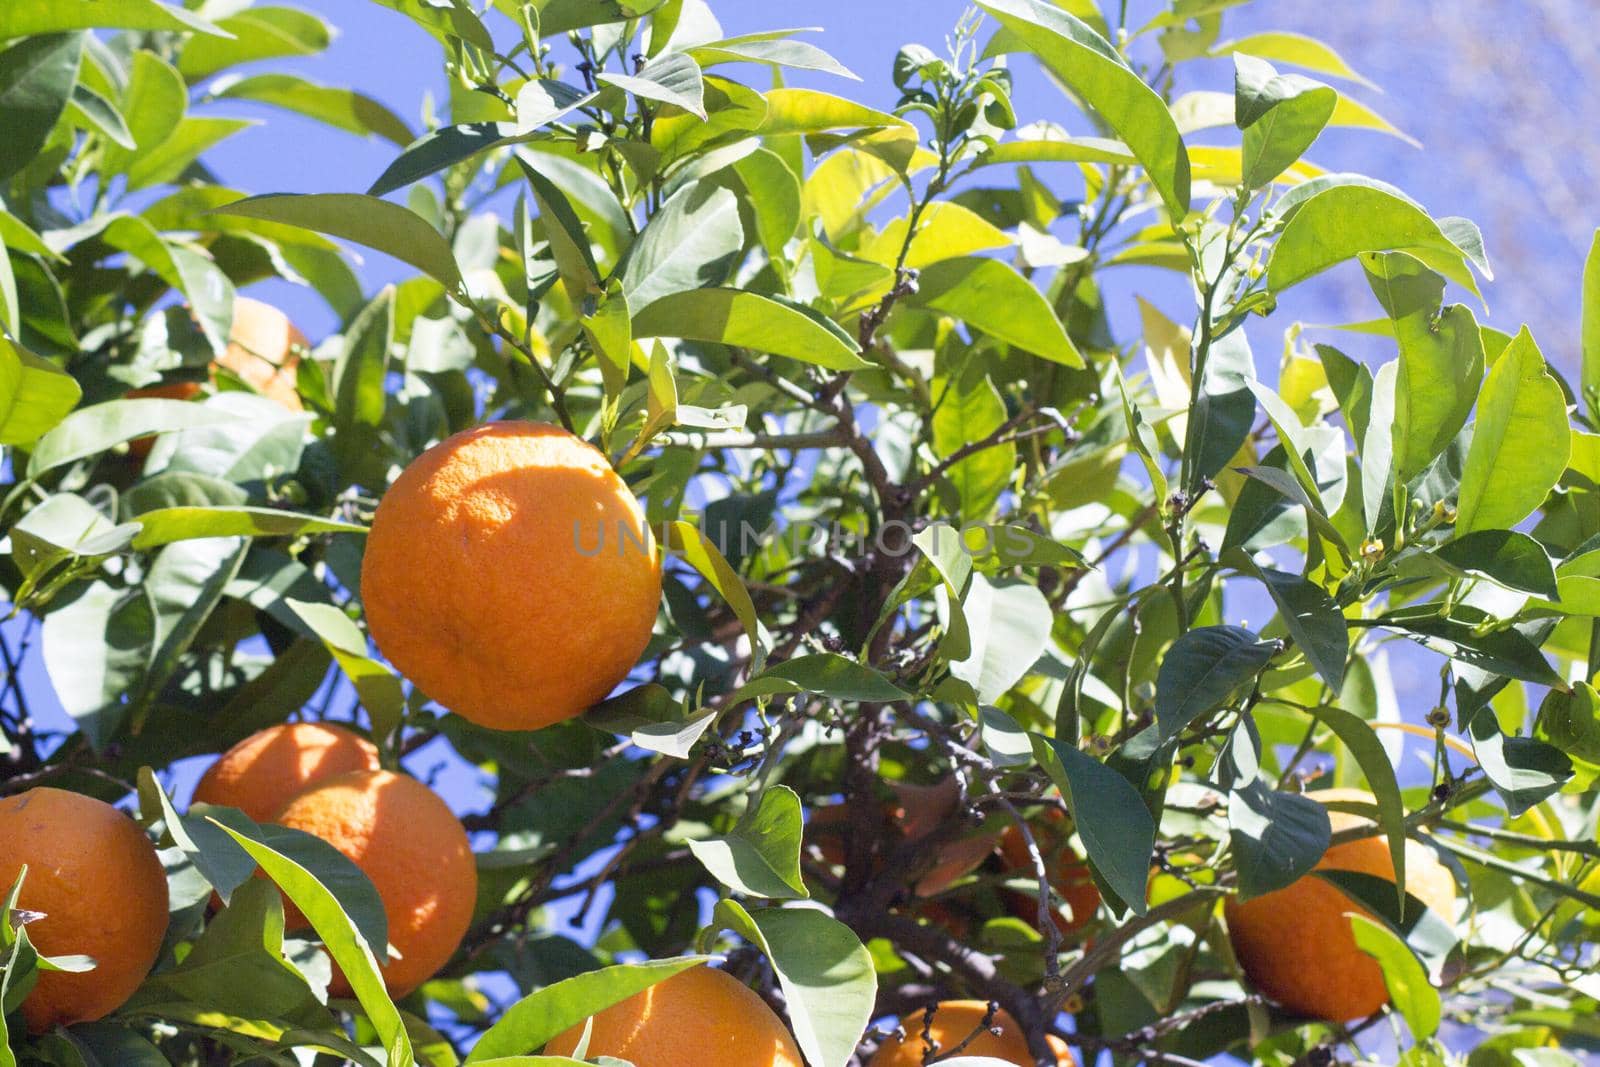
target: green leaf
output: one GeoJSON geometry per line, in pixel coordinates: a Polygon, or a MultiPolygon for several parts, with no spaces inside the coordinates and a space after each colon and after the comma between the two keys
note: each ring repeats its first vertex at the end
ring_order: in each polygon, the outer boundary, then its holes
{"type": "Polygon", "coordinates": [[[1188,631],[1177,639],[1168,650],[1159,668],[1156,685],[1155,712],[1163,738],[1174,737],[1194,721],[1221,706],[1236,692],[1256,678],[1278,650],[1278,642],[1260,639],[1255,633],[1242,627],[1224,625],[1201,627],[1188,631]]]}
{"type": "Polygon", "coordinates": [[[129,546],[139,527],[132,523],[116,526],[83,497],[68,493],[58,493],[50,496],[27,512],[11,529],[11,553],[18,570],[28,579],[40,577],[52,567],[73,555],[90,559],[118,552],[129,546]]]}
{"type": "Polygon", "coordinates": [[[1050,361],[1072,367],[1084,367],[1083,359],[1047,299],[1025,278],[1004,261],[981,257],[962,257],[932,264],[920,274],[918,292],[910,299],[915,305],[952,315],[1003,342],[1050,361]]]}
{"type": "Polygon", "coordinates": [[[76,380],[53,364],[0,336],[0,445],[29,446],[60,423],[80,401],[82,392],[76,380]]]}
{"type": "Polygon", "coordinates": [[[960,606],[971,644],[968,655],[950,664],[951,674],[970,685],[981,704],[993,704],[1012,689],[1042,657],[1049,639],[1053,616],[1048,602],[1035,584],[1017,581],[991,583],[983,574],[973,573],[960,606]]]}
{"type": "Polygon", "coordinates": [[[745,242],[736,197],[730,190],[707,182],[693,182],[680,189],[665,202],[627,252],[625,262],[619,269],[629,306],[648,310],[657,301],[675,294],[723,283],[745,242]]]}
{"type": "Polygon", "coordinates": [[[137,144],[117,106],[95,91],[80,83],[74,87],[72,97],[67,108],[67,114],[70,120],[87,131],[99,134],[122,148],[130,150],[137,148],[137,144]]]}
{"type": "Polygon", "coordinates": [[[1600,419],[1600,230],[1597,230],[1586,261],[1582,278],[1581,351],[1580,378],[1583,404],[1593,419],[1600,419]]]}
{"type": "Polygon", "coordinates": [[[1535,737],[1586,763],[1600,764],[1600,694],[1587,682],[1577,681],[1569,693],[1551,689],[1541,703],[1534,729],[1535,737]]]}
{"type": "Polygon", "coordinates": [[[1120,774],[1080,750],[1069,740],[1033,735],[1034,758],[1054,779],[1073,818],[1089,861],[1105,882],[1137,915],[1146,913],[1146,896],[1156,828],[1148,808],[1136,788],[1120,774]]]}
{"type": "MultiPolygon", "coordinates": [[[[241,846],[305,916],[345,976],[388,1054],[387,1067],[413,1067],[416,1058],[403,1020],[388,994],[374,952],[366,938],[353,924],[333,892],[306,867],[265,841],[218,822],[214,822],[241,846]]],[[[268,838],[265,829],[259,837],[268,838]]]]}
{"type": "Polygon", "coordinates": [[[214,99],[240,99],[272,106],[316,120],[335,128],[360,135],[377,135],[401,147],[408,145],[414,137],[406,122],[385,105],[369,96],[344,88],[323,85],[298,75],[278,73],[265,73],[216,80],[209,88],[208,97],[214,99]]]}
{"type": "Polygon", "coordinates": [[[1565,396],[1525,326],[1491,369],[1478,399],[1478,415],[1461,480],[1456,528],[1458,536],[1486,529],[1509,530],[1540,506],[1566,470],[1571,444],[1565,396]]]}
{"type": "Polygon", "coordinates": [[[359,702],[367,711],[372,722],[374,735],[381,740],[387,739],[398,726],[405,710],[405,698],[400,679],[386,664],[370,656],[366,637],[354,621],[339,608],[326,603],[312,603],[286,598],[286,605],[324,644],[355,688],[359,702]]]}
{"type": "Polygon", "coordinates": [[[1252,567],[1252,571],[1266,586],[1290,634],[1313,667],[1329,686],[1335,699],[1342,690],[1349,651],[1348,631],[1344,616],[1337,603],[1323,588],[1300,576],[1268,568],[1261,569],[1252,567]]]}
{"type": "MultiPolygon", "coordinates": [[[[1383,188],[1364,184],[1341,184],[1318,189],[1310,198],[1298,203],[1274,246],[1267,267],[1268,288],[1279,293],[1361,253],[1405,251],[1473,292],[1477,291],[1465,254],[1424,211],[1413,202],[1383,188]]],[[[1279,213],[1287,211],[1280,200],[1279,213]]]]}
{"type": "Polygon", "coordinates": [[[671,337],[744,347],[794,359],[833,370],[855,370],[870,366],[859,355],[859,346],[837,326],[808,309],[759,294],[731,289],[691,289],[664,297],[634,314],[634,338],[671,337]]]}
{"type": "Polygon", "coordinates": [[[1375,620],[1352,620],[1353,625],[1377,625],[1395,628],[1425,646],[1441,654],[1489,673],[1542,685],[1565,688],[1564,680],[1553,670],[1536,645],[1516,629],[1491,629],[1483,632],[1469,622],[1433,615],[1391,614],[1375,620]]]}
{"type": "Polygon", "coordinates": [[[236,576],[249,545],[242,539],[216,538],[170,544],[158,552],[144,579],[143,593],[148,597],[153,615],[154,647],[141,689],[124,709],[137,728],[195,640],[225,594],[226,585],[236,576]]]}
{"type": "Polygon", "coordinates": [[[381,445],[380,432],[388,406],[386,383],[395,329],[395,288],[388,285],[358,315],[345,332],[342,347],[332,369],[331,389],[334,409],[332,450],[341,471],[351,482],[377,486],[383,483],[388,463],[381,445]]]}
{"type": "Polygon", "coordinates": [[[1348,916],[1357,947],[1377,961],[1392,1003],[1405,1019],[1414,1039],[1421,1041],[1432,1037],[1438,1030],[1442,1017],[1441,997],[1429,981],[1425,969],[1407,944],[1384,924],[1353,912],[1348,916]]]}
{"type": "Polygon", "coordinates": [[[271,194],[247,198],[215,209],[215,213],[257,219],[290,225],[351,241],[392,256],[419,269],[450,289],[458,289],[465,285],[448,241],[421,217],[403,207],[377,198],[355,194],[271,194]]]}
{"type": "Polygon", "coordinates": [[[1096,112],[1141,162],[1175,223],[1187,217],[1191,193],[1189,157],[1176,124],[1165,102],[1126,62],[1108,42],[1077,17],[1043,0],[979,0],[979,6],[998,19],[1005,29],[990,45],[986,54],[1025,50],[1032,52],[1096,112]]]}
{"type": "Polygon", "coordinates": [[[1410,894],[1406,895],[1403,919],[1389,879],[1364,873],[1333,868],[1320,868],[1312,875],[1326,881],[1385,923],[1422,959],[1434,980],[1441,979],[1446,964],[1460,942],[1453,916],[1444,916],[1429,909],[1423,901],[1410,894]]]}
{"type": "Polygon", "coordinates": [[[219,355],[226,350],[234,316],[235,289],[232,283],[211,259],[189,247],[166,240],[144,218],[123,215],[112,218],[100,236],[109,246],[127,252],[145,264],[170,286],[188,298],[203,333],[215,354],[219,355]]]}
{"type": "Polygon", "coordinates": [[[974,167],[1052,162],[1085,163],[1104,163],[1118,165],[1136,165],[1137,160],[1124,144],[1111,139],[1091,137],[1071,137],[1052,124],[1037,124],[1018,130],[1019,140],[997,143],[975,159],[974,167]]]}
{"type": "Polygon", "coordinates": [[[183,118],[171,135],[147,152],[141,151],[127,168],[128,189],[135,190],[178,181],[203,153],[236,133],[253,125],[253,121],[206,117],[183,118]]]}
{"type": "Polygon", "coordinates": [[[704,105],[704,84],[701,67],[691,55],[676,52],[664,55],[650,61],[637,74],[599,73],[595,80],[621,88],[639,98],[677,106],[705,121],[707,117],[704,105]]]}
{"type": "Polygon", "coordinates": [[[1482,334],[1470,310],[1459,304],[1440,310],[1444,281],[1414,258],[1402,253],[1362,258],[1368,280],[1393,323],[1400,352],[1395,386],[1392,438],[1394,481],[1401,486],[1409,484],[1444,451],[1467,421],[1482,380],[1484,361],[1482,334]]]}
{"type": "Polygon", "coordinates": [[[1572,762],[1559,749],[1538,739],[1505,735],[1492,708],[1485,707],[1475,712],[1468,725],[1468,732],[1480,766],[1505,803],[1508,814],[1514,818],[1557,792],[1573,774],[1572,762]]]}
{"type": "Polygon", "coordinates": [[[708,956],[687,956],[678,958],[612,966],[582,974],[548,985],[513,1004],[484,1032],[465,1059],[466,1064],[492,1063],[496,1058],[521,1055],[542,1046],[570,1028],[676,974],[707,962],[708,956]]]}
{"type": "Polygon", "coordinates": [[[10,177],[31,162],[39,153],[72,97],[84,49],[84,34],[64,33],[27,38],[0,52],[0,114],[6,115],[6,134],[0,146],[0,180],[10,177]]]}
{"type": "Polygon", "coordinates": [[[178,70],[192,83],[229,67],[271,58],[314,55],[325,50],[332,42],[331,28],[325,21],[310,12],[290,7],[254,6],[219,20],[216,25],[233,37],[203,36],[191,38],[178,54],[178,70]]]}
{"type": "Polygon", "coordinates": [[[795,1038],[807,1063],[815,1067],[847,1067],[871,1019],[877,994],[877,978],[872,956],[850,928],[818,909],[807,907],[765,908],[750,912],[734,900],[720,900],[713,915],[713,925],[730,929],[760,949],[769,960],[777,976],[795,1038]]]}
{"type": "Polygon", "coordinates": [[[767,789],[726,836],[688,841],[688,847],[705,868],[725,886],[744,895],[781,900],[809,897],[800,868],[800,851],[803,820],[800,799],[790,788],[779,785],[767,789]]]}
{"type": "Polygon", "coordinates": [[[1459,574],[1486,578],[1509,589],[1529,593],[1552,600],[1559,598],[1557,576],[1552,561],[1543,546],[1526,534],[1507,530],[1487,529],[1466,534],[1431,550],[1431,556],[1459,574]]]}
{"type": "Polygon", "coordinates": [[[803,692],[810,692],[845,701],[884,702],[908,699],[910,695],[877,671],[843,655],[825,652],[799,656],[770,666],[752,677],[729,698],[729,706],[758,697],[803,692]]]}
{"type": "Polygon", "coordinates": [[[1398,905],[1405,908],[1406,860],[1405,809],[1397,777],[1388,755],[1372,726],[1363,718],[1334,704],[1321,704],[1308,709],[1308,713],[1327,726],[1354,757],[1376,802],[1379,824],[1388,841],[1398,905]]]}
{"type": "Polygon", "coordinates": [[[268,508],[211,506],[161,508],[144,512],[137,517],[141,528],[131,543],[135,549],[146,550],[179,541],[215,537],[296,537],[316,533],[366,533],[366,527],[344,521],[268,508]]]}
{"type": "Polygon", "coordinates": [[[196,32],[227,37],[226,31],[187,11],[149,0],[8,0],[0,9],[0,38],[22,37],[66,31],[97,28],[196,32]]]}
{"type": "MultiPolygon", "coordinates": [[[[460,0],[447,0],[443,3],[433,0],[376,0],[376,2],[406,15],[449,48],[454,40],[461,40],[492,55],[495,49],[493,37],[482,21],[473,11],[470,5],[460,0]]],[[[547,27],[545,32],[557,32],[547,27]]]]}
{"type": "Polygon", "coordinates": [[[1312,870],[1328,848],[1332,830],[1328,814],[1323,805],[1304,795],[1276,791],[1258,780],[1230,793],[1228,808],[1230,838],[1235,858],[1240,897],[1248,899],[1284,888],[1312,870]]]}
{"type": "MultiPolygon", "coordinates": [[[[952,456],[965,446],[984,440],[1004,426],[1008,418],[1005,403],[990,379],[984,374],[981,361],[971,360],[962,375],[948,379],[936,379],[933,386],[936,402],[931,426],[933,451],[942,458],[952,456]]],[[[962,517],[977,521],[986,515],[1009,483],[1015,470],[1016,444],[1007,443],[972,453],[948,469],[944,474],[955,487],[962,517]]]]}
{"type": "Polygon", "coordinates": [[[210,404],[152,398],[136,398],[110,401],[80,409],[67,416],[40,438],[29,460],[28,476],[33,479],[54,468],[105,452],[117,444],[159,433],[216,425],[230,420],[234,417],[220,407],[210,404]]]}
{"type": "Polygon", "coordinates": [[[782,256],[784,247],[795,234],[802,216],[801,186],[799,180],[779,155],[768,148],[759,148],[734,164],[733,168],[745,188],[746,198],[754,213],[757,232],[763,245],[775,259],[782,256]]]}
{"type": "Polygon", "coordinates": [[[1244,132],[1242,179],[1248,189],[1264,187],[1302,157],[1327,125],[1340,98],[1332,88],[1296,75],[1279,75],[1268,62],[1235,52],[1236,123],[1244,132]]]}

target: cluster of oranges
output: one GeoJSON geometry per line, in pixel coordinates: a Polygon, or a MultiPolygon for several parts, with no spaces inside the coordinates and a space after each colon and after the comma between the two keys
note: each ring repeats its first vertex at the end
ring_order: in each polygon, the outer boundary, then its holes
{"type": "MultiPolygon", "coordinates": [[[[602,453],[562,428],[500,421],[462,432],[429,450],[403,471],[380,503],[367,543],[360,588],[372,637],[396,668],[437,702],[479,726],[530,731],[571,718],[606,696],[630,671],[650,638],[661,594],[661,567],[640,505],[602,453]]],[[[225,752],[200,781],[193,799],[312,834],[332,844],[369,876],[386,911],[392,953],[379,952],[389,990],[400,996],[429,979],[454,956],[474,916],[477,878],[470,842],[458,818],[425,784],[381,766],[379,752],[368,740],[333,724],[298,723],[263,730],[225,752]]],[[[44,970],[22,1006],[30,1031],[103,1017],[127,1000],[155,963],[167,929],[166,873],[147,835],[117,809],[80,794],[42,787],[0,801],[0,889],[29,868],[19,903],[32,942],[46,956],[85,954],[96,961],[90,972],[44,970]]],[[[651,1067],[802,1067],[802,1057],[781,1019],[759,996],[722,970],[696,966],[639,993],[550,1042],[547,1053],[616,1056],[651,1067]]],[[[1225,908],[1236,955],[1255,985],[1293,1011],[1337,1021],[1365,1017],[1389,1000],[1377,963],[1357,949],[1345,916],[1354,906],[1329,884],[1309,876],[1280,892],[1225,908]],[[1283,945],[1315,944],[1316,966],[1283,945]]],[[[930,1046],[1020,1063],[1032,1062],[1015,1020],[980,1001],[946,1001],[908,1017],[872,1060],[873,1067],[919,1064],[930,1046]]],[[[296,411],[295,365],[305,340],[276,309],[240,299],[231,346],[216,364],[296,411]]],[[[965,937],[971,924],[933,898],[986,862],[1015,879],[1033,873],[1032,855],[1016,826],[997,834],[974,833],[939,845],[915,885],[919,915],[965,937]]],[[[1077,933],[1094,919],[1102,901],[1087,867],[1069,845],[1062,815],[1053,810],[1032,825],[1052,887],[1068,906],[1051,917],[1063,934],[1077,933]]],[[[926,787],[898,784],[882,815],[903,841],[916,843],[955,816],[958,791],[946,782],[926,787]]],[[[1452,915],[1455,883],[1429,851],[1408,842],[1408,887],[1433,909],[1452,915]]],[[[1385,843],[1370,837],[1331,848],[1321,866],[1394,877],[1385,843]]],[[[811,819],[812,840],[828,863],[843,862],[844,808],[823,808],[811,819]]],[[[1037,894],[1007,889],[1001,895],[1011,915],[1037,921],[1037,894]]],[[[201,386],[183,382],[144,393],[189,399],[201,386]]],[[[1366,795],[1323,793],[1323,799],[1371,801],[1366,795]]],[[[306,923],[291,904],[286,913],[291,930],[306,923]]],[[[1054,1043],[1061,1064],[1076,1062],[1064,1045],[1054,1043]]],[[[1360,821],[1335,812],[1336,831],[1360,821]]],[[[348,996],[349,986],[336,973],[332,992],[348,996]]]]}

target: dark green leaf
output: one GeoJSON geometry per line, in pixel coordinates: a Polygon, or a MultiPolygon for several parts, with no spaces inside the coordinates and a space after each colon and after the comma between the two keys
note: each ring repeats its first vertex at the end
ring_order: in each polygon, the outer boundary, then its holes
{"type": "Polygon", "coordinates": [[[753,677],[730,698],[730,704],[758,697],[799,692],[809,692],[849,701],[885,702],[906,699],[909,695],[876,671],[840,654],[823,652],[800,656],[771,666],[753,677]]]}
{"type": "Polygon", "coordinates": [[[704,120],[707,116],[704,105],[704,84],[700,65],[690,55],[682,53],[669,53],[651,61],[636,74],[599,73],[596,80],[618,87],[640,98],[677,106],[704,120]]]}
{"type": "Polygon", "coordinates": [[[1344,616],[1337,603],[1320,587],[1300,576],[1271,569],[1255,571],[1269,591],[1290,634],[1319,675],[1326,681],[1335,698],[1342,690],[1349,649],[1348,632],[1344,616]]]}
{"type": "Polygon", "coordinates": [[[1280,75],[1268,62],[1235,51],[1236,124],[1244,131],[1242,179],[1247,188],[1259,188],[1269,183],[1300,158],[1327,125],[1339,100],[1336,90],[1298,75],[1280,75]]]}
{"type": "Polygon", "coordinates": [[[265,73],[235,78],[219,79],[209,87],[210,98],[248,100],[277,107],[319,121],[336,128],[360,135],[376,134],[403,148],[413,140],[413,134],[403,119],[382,103],[366,95],[347,89],[319,84],[296,74],[265,73]]]}
{"type": "Polygon", "coordinates": [[[800,870],[800,848],[803,822],[799,797],[787,786],[773,786],[761,794],[758,805],[746,812],[729,834],[719,837],[688,841],[689,848],[710,873],[727,887],[744,895],[772,899],[796,899],[810,896],[800,870]]]}
{"type": "Polygon", "coordinates": [[[1432,556],[1457,572],[1489,579],[1509,589],[1525,592],[1553,600],[1558,598],[1556,572],[1552,561],[1543,546],[1527,534],[1506,530],[1480,530],[1457,538],[1431,551],[1432,556]]]}
{"type": "Polygon", "coordinates": [[[1163,738],[1174,737],[1194,721],[1221,706],[1236,692],[1257,677],[1278,650],[1278,642],[1261,639],[1251,630],[1235,626],[1206,626],[1184,633],[1168,650],[1158,672],[1155,703],[1157,719],[1163,738]]]}
{"type": "Polygon", "coordinates": [[[1068,742],[1034,734],[1034,756],[1055,781],[1073,817],[1089,861],[1110,888],[1138,914],[1146,912],[1146,894],[1155,836],[1155,823],[1139,792],[1121,775],[1068,742]]]}
{"type": "Polygon", "coordinates": [[[1230,793],[1228,811],[1230,838],[1235,856],[1239,893],[1245,900],[1286,887],[1312,870],[1327,850],[1331,835],[1331,822],[1324,806],[1303,795],[1275,791],[1259,780],[1230,793]]]}
{"type": "Polygon", "coordinates": [[[1483,708],[1473,715],[1468,728],[1474,751],[1485,775],[1504,801],[1510,816],[1515,817],[1558,791],[1573,774],[1572,764],[1566,755],[1552,745],[1534,738],[1505,735],[1492,708],[1483,708]]]}
{"type": "MultiPolygon", "coordinates": [[[[80,33],[63,33],[26,38],[0,53],[0,113],[6,116],[5,136],[0,141],[0,180],[10,177],[33,160],[43,146],[72,96],[84,48],[84,36],[80,33]]],[[[0,16],[1,26],[6,16],[0,16]]]]}

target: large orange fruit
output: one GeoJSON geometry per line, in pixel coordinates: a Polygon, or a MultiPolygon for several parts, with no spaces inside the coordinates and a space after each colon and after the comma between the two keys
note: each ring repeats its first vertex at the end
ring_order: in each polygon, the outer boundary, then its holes
{"type": "MultiPolygon", "coordinates": [[[[384,966],[384,978],[393,995],[402,996],[433,976],[454,954],[471,922],[477,891],[476,867],[467,835],[460,822],[440,798],[416,779],[387,771],[362,770],[335,776],[311,787],[288,802],[273,822],[310,833],[333,845],[368,875],[384,905],[390,942],[401,956],[384,966]]],[[[337,972],[331,990],[336,995],[349,996],[351,988],[337,972]]],[[[289,926],[303,929],[305,919],[291,908],[289,926]]],[[[384,947],[372,946],[381,960],[384,947]]]]}
{"type": "MultiPolygon", "coordinates": [[[[1281,890],[1242,902],[1229,898],[1225,910],[1234,951],[1250,979],[1264,994],[1299,1014],[1341,1023],[1370,1016],[1390,1001],[1378,963],[1357,947],[1347,914],[1369,914],[1329,883],[1309,874],[1281,890]]],[[[1456,888],[1453,878],[1429,848],[1409,839],[1406,843],[1406,890],[1449,921],[1454,919],[1456,888]]],[[[1374,836],[1332,846],[1318,864],[1318,869],[1347,870],[1393,880],[1394,872],[1386,837],[1374,836]]],[[[1307,794],[1321,801],[1375,802],[1369,792],[1339,788],[1307,794]]],[[[1369,823],[1360,817],[1335,811],[1329,813],[1334,832],[1369,823]]]]}
{"type": "Polygon", "coordinates": [[[379,754],[374,744],[343,727],[328,723],[298,723],[275,726],[252,734],[229,749],[201,776],[192,801],[236,808],[257,822],[269,821],[297,794],[314,784],[345,772],[379,769],[379,754]]]}
{"type": "Polygon", "coordinates": [[[0,895],[9,891],[24,864],[29,868],[18,903],[21,910],[43,913],[45,917],[26,925],[31,942],[45,956],[90,955],[97,963],[87,972],[43,972],[21,1006],[30,1032],[39,1034],[55,1026],[100,1019],[122,1005],[137,989],[156,960],[168,923],[168,889],[163,867],[151,842],[129,817],[99,800],[54,788],[40,787],[0,800],[0,895]]]}
{"type": "Polygon", "coordinates": [[[362,569],[361,589],[371,633],[386,657],[427,695],[472,722],[495,729],[532,730],[571,718],[607,696],[636,663],[650,636],[661,597],[661,571],[648,526],[638,502],[601,452],[559,427],[529,422],[497,422],[464,431],[431,448],[408,467],[385,494],[373,520],[362,569]]]}
{"type": "MultiPolygon", "coordinates": [[[[988,1057],[1027,1067],[1032,1067],[1034,1062],[1021,1029],[1012,1017],[1001,1009],[990,1020],[990,1029],[982,1029],[987,1013],[987,1003],[975,1000],[943,1001],[934,1006],[931,1022],[927,1023],[928,1036],[937,1044],[936,1054],[948,1057],[960,1045],[959,1057],[988,1057]]],[[[891,1036],[882,1044],[868,1067],[922,1067],[927,1047],[923,1037],[926,1011],[918,1011],[902,1019],[903,1039],[891,1036]]],[[[1051,1034],[1047,1039],[1059,1065],[1075,1065],[1077,1061],[1066,1044],[1051,1034]]]]}
{"type": "MultiPolygon", "coordinates": [[[[801,1053],[782,1021],[757,994],[723,971],[700,965],[674,975],[595,1015],[586,1052],[590,1059],[603,1054],[630,1061],[638,1067],[804,1067],[801,1053]]],[[[545,1055],[572,1055],[585,1031],[582,1023],[551,1040],[545,1047],[545,1055]]]]}
{"type": "MultiPolygon", "coordinates": [[[[1058,909],[1052,910],[1052,918],[1058,930],[1065,935],[1073,934],[1088,925],[1097,915],[1102,899],[1088,866],[1067,841],[1064,813],[1057,808],[1049,808],[1043,817],[1029,823],[1044,861],[1049,884],[1066,903],[1070,914],[1064,914],[1058,909]]],[[[1025,840],[1015,824],[1008,824],[1001,834],[1000,853],[1004,871],[1015,877],[1035,877],[1036,873],[1025,840]]],[[[1037,924],[1038,894],[1006,890],[1004,894],[1006,904],[1013,915],[1031,924],[1037,924]]]]}

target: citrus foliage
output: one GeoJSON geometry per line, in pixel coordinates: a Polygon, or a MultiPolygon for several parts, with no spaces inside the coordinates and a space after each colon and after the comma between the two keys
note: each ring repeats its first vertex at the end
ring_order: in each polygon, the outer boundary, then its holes
{"type": "MultiPolygon", "coordinates": [[[[1471,1063],[1555,1062],[1592,1039],[1595,824],[1600,653],[1600,297],[1587,308],[1580,392],[1547,363],[1532,335],[1484,326],[1475,308],[1491,267],[1471,221],[1432,214],[1401,190],[1305,158],[1329,125],[1396,132],[1346,92],[1354,73],[1323,45],[1282,33],[1224,43],[1224,3],[1180,1],[1142,27],[1087,0],[982,0],[940,52],[911,44],[895,57],[893,114],[785,79],[849,73],[794,30],[726,38],[702,0],[384,1],[437,40],[453,82],[447,117],[421,134],[366,96],[273,71],[273,59],[324,48],[331,28],[287,7],[120,0],[12,0],[1,6],[0,440],[6,447],[6,685],[0,744],[8,796],[43,783],[114,802],[131,795],[169,876],[170,920],[154,972],[110,1017],[28,1036],[18,1009],[43,974],[85,966],[35,951],[20,869],[0,933],[7,1042],[0,1063],[575,1062],[533,1056],[553,1038],[585,1055],[586,1020],[716,955],[775,1004],[811,1067],[889,1060],[964,1020],[968,1043],[1054,1064],[1061,1042],[1123,1059],[1237,1055],[1282,1065],[1356,1055],[1374,1023],[1253,982],[1228,918],[1303,878],[1348,921],[1354,952],[1376,961],[1408,1065],[1447,1063],[1444,1021],[1488,1034],[1471,1063]],[[360,598],[364,528],[400,471],[446,437],[496,419],[557,424],[595,444],[639,498],[666,557],[661,613],[631,682],[597,707],[532,733],[496,732],[452,714],[391,669],[369,642],[360,598]],[[437,975],[396,1001],[382,979],[392,920],[376,880],[324,841],[219,807],[174,804],[172,767],[290,719],[335,717],[352,705],[387,768],[425,749],[463,762],[491,799],[465,798],[480,887],[469,930],[437,975]],[[216,184],[204,153],[242,128],[230,100],[280,106],[398,147],[371,190],[252,196],[216,184]],[[294,404],[261,396],[224,361],[240,289],[269,276],[310,285],[344,325],[298,363],[294,404]],[[1330,269],[1367,278],[1372,314],[1341,333],[1274,318],[1279,297],[1330,269]],[[1195,302],[1141,301],[1138,335],[1113,331],[1104,282],[1138,266],[1191,286],[1195,302]],[[1396,708],[1385,655],[1410,642],[1440,675],[1436,709],[1396,708]],[[1040,66],[1066,93],[1050,116],[1015,113],[1011,65],[1040,66]],[[344,256],[351,245],[394,255],[416,275],[370,295],[344,256]],[[37,655],[72,729],[32,721],[22,667],[37,655]],[[1408,853],[1456,881],[1453,915],[1425,906],[1408,853]],[[1172,94],[1175,67],[1215,75],[1232,56],[1234,90],[1172,94]],[[1353,841],[1382,842],[1354,871],[1318,860],[1353,841]],[[259,867],[311,927],[285,933],[285,903],[250,876],[259,867]],[[1330,784],[1368,792],[1319,804],[1304,794],[1330,784]],[[589,944],[557,918],[576,913],[603,931],[589,944]],[[1370,364],[1340,350],[1352,336],[1383,354],[1370,364]]],[[[609,591],[516,573],[581,629],[609,591]]],[[[490,613],[497,646],[536,661],[549,650],[514,612],[490,613]]],[[[1277,948],[1310,972],[1334,965],[1294,934],[1293,912],[1277,948]]],[[[411,611],[430,612],[428,576],[412,574],[411,611]]],[[[671,1019],[671,1054],[683,1054],[695,1020],[671,1019]]]]}

